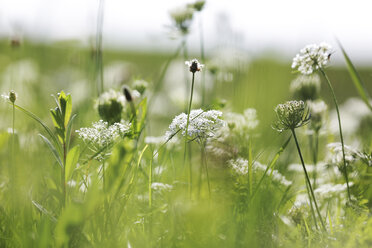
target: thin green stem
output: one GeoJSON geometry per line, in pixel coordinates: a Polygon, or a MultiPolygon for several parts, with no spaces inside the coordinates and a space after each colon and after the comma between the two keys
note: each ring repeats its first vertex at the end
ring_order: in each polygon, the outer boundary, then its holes
{"type": "Polygon", "coordinates": [[[66,144],[64,141],[63,146],[63,167],[61,169],[61,184],[63,197],[62,200],[62,207],[65,208],[66,202],[66,190],[65,173],[66,161],[67,153],[66,144]]]}
{"type": "Polygon", "coordinates": [[[341,121],[338,104],[333,87],[332,86],[328,77],[322,68],[320,66],[320,69],[319,69],[321,73],[324,77],[325,78],[330,90],[332,94],[333,100],[335,104],[338,120],[339,127],[339,131],[341,142],[342,147],[343,163],[343,168],[345,180],[347,185],[347,189],[348,197],[349,201],[351,201],[351,196],[350,192],[349,181],[347,172],[347,168],[345,156],[345,151],[343,135],[342,130],[341,121]]]}
{"type": "Polygon", "coordinates": [[[99,3],[98,13],[97,22],[96,46],[96,65],[97,79],[97,83],[98,95],[99,95],[104,92],[103,73],[103,69],[102,48],[102,32],[103,26],[104,6],[104,0],[100,0],[99,3]]]}
{"type": "Polygon", "coordinates": [[[318,205],[312,188],[310,179],[308,175],[302,155],[297,138],[294,129],[291,130],[294,138],[299,155],[303,169],[304,171],[308,186],[309,186],[310,192],[314,202],[318,216],[321,222],[323,228],[326,232],[326,228],[324,222],[320,213],[318,205]]]}
{"type": "MultiPolygon", "coordinates": [[[[186,160],[186,159],[188,135],[188,131],[190,116],[191,108],[192,104],[193,96],[195,73],[192,73],[192,83],[190,97],[189,104],[187,112],[187,118],[185,136],[185,143],[184,160],[184,164],[186,160]]],[[[189,163],[189,193],[191,197],[191,193],[192,175],[192,165],[190,160],[189,163]]],[[[191,152],[190,150],[189,152],[191,152]]]]}
{"type": "Polygon", "coordinates": [[[211,191],[210,182],[208,166],[206,158],[205,149],[205,142],[203,142],[203,144],[201,146],[201,150],[203,161],[201,162],[203,162],[202,166],[204,165],[206,171],[207,181],[208,186],[209,198],[211,198],[211,191]]]}
{"type": "Polygon", "coordinates": [[[249,137],[248,144],[249,142],[248,149],[248,168],[249,190],[251,196],[253,192],[253,163],[252,148],[252,144],[251,137],[249,137]]]}
{"type": "Polygon", "coordinates": [[[149,193],[149,206],[151,209],[152,205],[152,165],[153,159],[150,160],[149,175],[149,183],[148,187],[149,193]]]}
{"type": "MultiPolygon", "coordinates": [[[[199,28],[200,34],[199,32],[200,38],[200,45],[201,59],[204,64],[205,62],[205,58],[204,43],[203,28],[201,16],[199,16],[199,28]]],[[[204,73],[200,76],[203,78],[201,78],[202,96],[202,106],[204,106],[205,102],[205,97],[206,93],[205,86],[205,73],[204,73]]]]}

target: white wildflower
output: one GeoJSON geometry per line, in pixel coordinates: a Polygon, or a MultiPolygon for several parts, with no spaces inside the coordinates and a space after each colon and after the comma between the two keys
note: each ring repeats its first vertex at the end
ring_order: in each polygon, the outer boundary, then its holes
{"type": "MultiPolygon", "coordinates": [[[[330,156],[330,160],[332,164],[340,165],[343,164],[343,159],[342,146],[340,142],[334,142],[336,143],[331,143],[327,145],[327,146],[331,153],[330,156]]],[[[345,159],[347,164],[350,164],[354,162],[358,157],[358,151],[350,146],[344,145],[345,155],[345,159]]]]}
{"type": "Polygon", "coordinates": [[[157,182],[154,182],[151,184],[151,188],[156,191],[169,191],[173,189],[173,186],[171,185],[157,182]]]}
{"type": "MultiPolygon", "coordinates": [[[[336,195],[340,195],[340,194],[344,193],[347,188],[347,184],[346,183],[342,184],[333,184],[329,183],[331,184],[324,184],[320,185],[317,189],[313,190],[315,191],[313,192],[321,198],[330,198],[336,195]]],[[[353,186],[353,182],[349,182],[349,186],[353,186]]]]}
{"type": "Polygon", "coordinates": [[[101,118],[105,121],[109,123],[110,125],[117,122],[120,122],[123,110],[125,106],[125,98],[122,92],[120,91],[116,91],[112,89],[111,89],[107,92],[105,92],[98,98],[96,106],[97,106],[98,112],[101,118]]]}
{"type": "Polygon", "coordinates": [[[181,34],[187,34],[193,18],[194,10],[195,9],[190,8],[187,6],[183,7],[181,7],[174,9],[169,12],[171,17],[173,21],[175,26],[181,34]]]}
{"type": "Polygon", "coordinates": [[[199,63],[197,59],[193,59],[190,61],[185,61],[185,65],[189,67],[190,72],[195,73],[197,71],[201,71],[204,66],[203,64],[199,63]]]}
{"type": "MultiPolygon", "coordinates": [[[[200,109],[190,111],[189,125],[187,131],[187,135],[193,138],[206,139],[214,136],[216,130],[224,125],[224,121],[219,118],[223,115],[221,111],[214,110],[204,111],[200,109]]],[[[187,118],[187,114],[183,113],[174,118],[172,122],[169,127],[169,131],[167,131],[165,135],[167,140],[172,138],[176,134],[180,131],[184,137],[186,135],[187,118]]]]}
{"type": "MultiPolygon", "coordinates": [[[[248,167],[249,165],[248,160],[241,158],[237,158],[237,159],[228,161],[229,166],[233,169],[234,172],[240,175],[247,175],[248,173],[248,167]]],[[[284,185],[284,186],[288,186],[292,184],[292,182],[287,180],[281,173],[276,170],[271,170],[273,171],[268,172],[267,176],[271,175],[272,173],[272,179],[284,185]]],[[[252,166],[253,170],[257,171],[258,170],[262,171],[266,171],[267,167],[267,166],[255,161],[252,166]]]]}
{"type": "Polygon", "coordinates": [[[329,61],[329,57],[332,53],[330,44],[324,43],[307,45],[305,48],[301,49],[299,54],[297,54],[293,60],[292,67],[294,69],[296,69],[303,74],[311,74],[315,71],[327,65],[329,61]]]}
{"type": "Polygon", "coordinates": [[[103,148],[112,145],[117,138],[122,137],[128,133],[130,128],[130,124],[123,121],[120,123],[115,123],[112,125],[108,125],[108,123],[101,120],[100,121],[93,123],[91,128],[82,128],[76,131],[81,139],[85,142],[98,147],[103,148]]]}
{"type": "Polygon", "coordinates": [[[296,98],[303,100],[313,100],[317,98],[319,94],[321,86],[321,82],[320,78],[318,74],[313,74],[311,75],[300,75],[292,81],[290,86],[290,90],[295,97],[296,98]]]}

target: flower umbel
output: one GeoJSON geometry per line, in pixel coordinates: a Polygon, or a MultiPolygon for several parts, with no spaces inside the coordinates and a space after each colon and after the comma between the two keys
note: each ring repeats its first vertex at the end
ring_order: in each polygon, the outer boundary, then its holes
{"type": "Polygon", "coordinates": [[[194,59],[190,61],[185,61],[185,66],[186,64],[189,68],[190,72],[194,73],[198,71],[201,71],[204,66],[203,64],[199,63],[197,59],[194,59]]]}
{"type": "Polygon", "coordinates": [[[282,132],[288,129],[293,130],[296,128],[300,127],[307,124],[310,119],[310,115],[308,109],[303,101],[287,101],[287,102],[283,104],[279,104],[275,109],[276,114],[279,120],[274,123],[273,128],[279,131],[280,132],[282,132]]]}
{"type": "MultiPolygon", "coordinates": [[[[220,119],[222,112],[215,110],[204,111],[200,109],[190,111],[190,118],[187,133],[187,137],[203,139],[213,137],[217,129],[224,125],[224,121],[220,119]]],[[[168,141],[170,139],[181,130],[183,136],[185,136],[186,134],[187,118],[187,114],[183,113],[174,118],[172,122],[169,127],[169,131],[166,132],[166,137],[168,141]]]]}
{"type": "Polygon", "coordinates": [[[332,53],[332,48],[329,44],[322,42],[324,43],[307,45],[305,48],[301,49],[299,54],[296,55],[293,59],[292,68],[297,70],[303,74],[311,74],[315,71],[327,65],[329,61],[329,58],[332,53]]]}

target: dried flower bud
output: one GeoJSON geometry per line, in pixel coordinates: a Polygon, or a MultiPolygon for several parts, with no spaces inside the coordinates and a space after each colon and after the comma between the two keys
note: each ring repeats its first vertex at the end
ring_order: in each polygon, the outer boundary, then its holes
{"type": "Polygon", "coordinates": [[[189,68],[190,72],[194,73],[198,71],[201,71],[204,66],[203,64],[199,63],[197,59],[194,59],[190,61],[185,61],[185,66],[186,64],[189,68]]]}
{"type": "Polygon", "coordinates": [[[295,98],[295,99],[304,100],[302,101],[310,100],[314,100],[318,98],[321,87],[321,81],[319,75],[315,74],[310,74],[312,75],[300,75],[295,79],[291,82],[290,89],[290,90],[295,98]]]}
{"type": "Polygon", "coordinates": [[[306,124],[307,124],[310,119],[310,115],[308,109],[303,101],[287,101],[287,102],[283,104],[279,104],[275,109],[278,119],[278,121],[274,123],[273,128],[281,132],[286,130],[289,129],[293,130],[306,124]]]}
{"type": "Polygon", "coordinates": [[[9,93],[9,100],[13,103],[16,101],[17,95],[15,92],[16,91],[11,90],[9,93]]]}
{"type": "Polygon", "coordinates": [[[133,100],[133,99],[132,95],[128,86],[125,85],[121,88],[123,89],[123,93],[125,97],[128,102],[132,102],[133,100]]]}

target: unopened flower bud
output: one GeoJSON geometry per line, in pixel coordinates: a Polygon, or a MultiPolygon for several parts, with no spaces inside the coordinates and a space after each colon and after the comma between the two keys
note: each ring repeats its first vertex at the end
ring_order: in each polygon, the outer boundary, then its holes
{"type": "Polygon", "coordinates": [[[11,90],[9,93],[9,99],[13,104],[16,100],[17,96],[15,92],[16,91],[11,90]]]}

